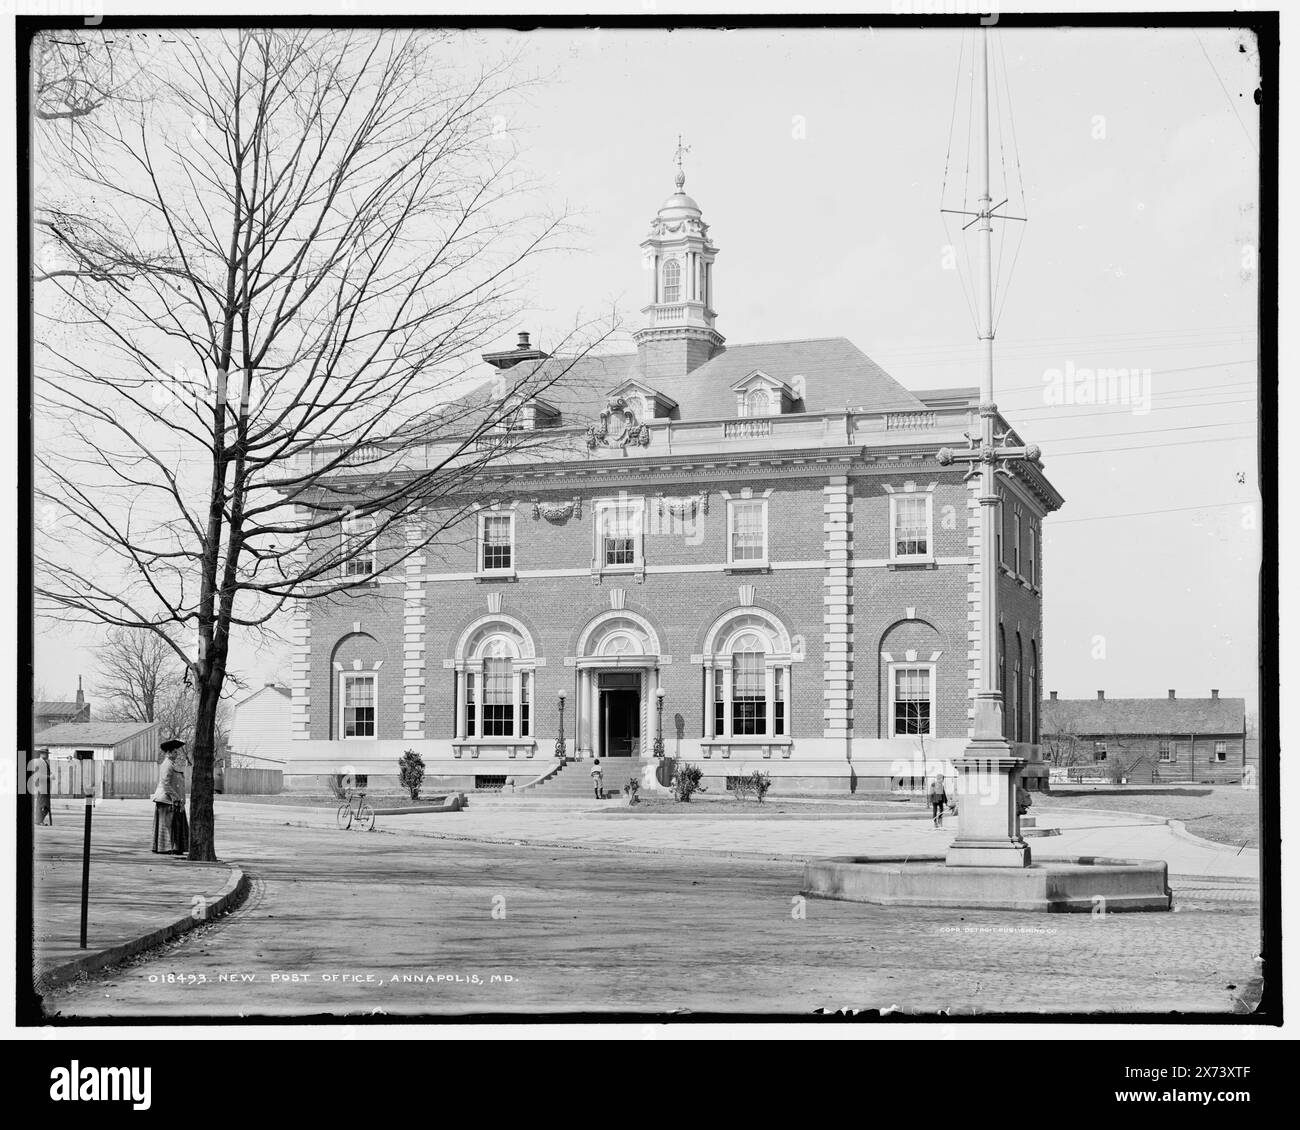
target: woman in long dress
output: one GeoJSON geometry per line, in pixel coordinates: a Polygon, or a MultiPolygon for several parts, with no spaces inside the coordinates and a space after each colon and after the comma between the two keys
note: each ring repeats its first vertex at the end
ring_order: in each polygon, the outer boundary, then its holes
{"type": "Polygon", "coordinates": [[[188,826],[184,810],[184,762],[183,743],[175,738],[162,743],[163,758],[160,763],[158,784],[152,796],[155,806],[152,852],[162,854],[180,854],[188,851],[188,826]]]}

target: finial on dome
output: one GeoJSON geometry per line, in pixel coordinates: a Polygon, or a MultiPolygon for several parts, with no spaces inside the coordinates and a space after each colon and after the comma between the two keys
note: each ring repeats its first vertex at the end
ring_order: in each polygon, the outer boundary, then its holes
{"type": "Polygon", "coordinates": [[[675,157],[678,170],[675,177],[675,182],[676,188],[679,193],[684,190],[685,177],[682,160],[684,154],[690,152],[690,147],[683,145],[680,133],[677,140],[677,146],[675,152],[675,157]]]}

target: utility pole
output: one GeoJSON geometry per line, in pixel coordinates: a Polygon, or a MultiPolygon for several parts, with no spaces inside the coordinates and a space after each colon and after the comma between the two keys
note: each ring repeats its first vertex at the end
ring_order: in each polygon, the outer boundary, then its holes
{"type": "Polygon", "coordinates": [[[1036,462],[1041,454],[1036,446],[1007,447],[1008,433],[994,430],[998,415],[993,386],[993,316],[992,219],[1023,221],[1023,217],[999,216],[991,198],[988,54],[988,28],[980,27],[975,55],[975,113],[979,116],[976,150],[978,209],[973,218],[978,244],[978,277],[975,282],[980,353],[980,436],[966,451],[939,450],[940,465],[968,464],[968,477],[978,474],[980,490],[980,684],[976,695],[973,736],[956,766],[958,771],[959,831],[946,856],[949,866],[1029,866],[1030,852],[1020,833],[1016,791],[1024,759],[1015,756],[1005,736],[1003,697],[997,678],[998,586],[997,533],[1001,512],[996,480],[1005,462],[1016,460],[1036,462]]]}

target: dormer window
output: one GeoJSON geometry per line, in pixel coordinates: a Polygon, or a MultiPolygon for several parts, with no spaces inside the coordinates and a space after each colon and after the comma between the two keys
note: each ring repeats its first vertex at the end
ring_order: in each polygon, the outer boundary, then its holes
{"type": "Polygon", "coordinates": [[[675,303],[680,301],[681,281],[681,270],[679,262],[674,259],[668,259],[665,263],[663,271],[663,295],[662,302],[667,303],[675,303]]]}
{"type": "Polygon", "coordinates": [[[743,417],[769,417],[790,411],[797,397],[792,387],[784,381],[760,371],[756,370],[731,386],[737,397],[737,415],[743,417]]]}

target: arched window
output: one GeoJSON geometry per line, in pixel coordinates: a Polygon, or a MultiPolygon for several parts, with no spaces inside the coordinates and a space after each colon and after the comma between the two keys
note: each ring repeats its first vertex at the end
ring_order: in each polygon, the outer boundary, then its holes
{"type": "Polygon", "coordinates": [[[679,262],[674,259],[667,259],[663,271],[663,292],[662,303],[675,303],[680,300],[681,286],[681,268],[679,262]]]}
{"type": "Polygon", "coordinates": [[[712,707],[706,719],[706,738],[789,737],[788,703],[792,660],[788,635],[780,624],[765,613],[749,611],[724,617],[707,635],[705,660],[706,682],[712,707]]]}
{"type": "Polygon", "coordinates": [[[457,679],[457,706],[456,737],[460,739],[524,738],[531,736],[532,681],[536,662],[530,640],[514,624],[489,620],[462,637],[455,664],[457,679]]]}
{"type": "Polygon", "coordinates": [[[1006,659],[1005,636],[1003,628],[999,626],[997,639],[996,682],[998,691],[1002,693],[1005,699],[1006,689],[1006,659]]]}
{"type": "Polygon", "coordinates": [[[770,396],[766,389],[755,389],[749,393],[746,399],[746,410],[748,416],[755,417],[766,416],[770,414],[770,396]]]}
{"type": "Polygon", "coordinates": [[[1014,741],[1020,742],[1024,740],[1022,718],[1022,685],[1023,649],[1020,633],[1016,633],[1016,653],[1014,659],[1014,675],[1011,688],[1012,701],[1011,706],[1011,712],[1012,724],[1009,731],[1014,741]]]}
{"type": "Polygon", "coordinates": [[[1040,693],[1038,683],[1038,651],[1036,641],[1031,640],[1029,680],[1029,695],[1030,729],[1028,740],[1035,744],[1039,742],[1039,705],[1040,693]]]}

